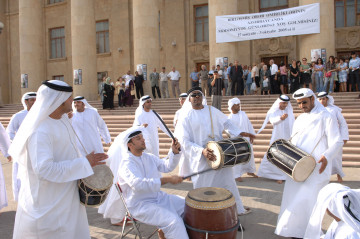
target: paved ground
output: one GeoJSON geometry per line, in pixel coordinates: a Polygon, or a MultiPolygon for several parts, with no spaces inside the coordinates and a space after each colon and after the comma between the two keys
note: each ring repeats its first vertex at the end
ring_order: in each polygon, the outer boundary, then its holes
{"type": "MultiPolygon", "coordinates": [[[[253,213],[240,218],[242,224],[246,229],[244,233],[244,238],[251,239],[260,239],[264,238],[269,239],[281,238],[273,234],[280,208],[283,186],[269,180],[258,178],[260,179],[245,177],[243,183],[237,183],[244,205],[253,208],[253,213]]],[[[12,237],[13,226],[15,215],[16,205],[13,201],[11,186],[11,163],[2,157],[0,159],[4,173],[7,189],[9,204],[10,205],[2,210],[0,216],[0,238],[4,239],[8,239],[12,237]]],[[[96,208],[87,208],[88,217],[90,226],[91,237],[100,239],[105,238],[119,238],[119,234],[120,228],[111,225],[109,220],[105,219],[98,213],[96,208]]],[[[359,168],[344,168],[346,175],[344,184],[353,188],[360,188],[360,179],[359,168]]],[[[185,182],[179,185],[165,185],[163,190],[169,193],[178,194],[185,197],[188,191],[192,189],[192,184],[189,182],[185,182]]],[[[326,216],[322,226],[325,230],[330,224],[330,218],[326,216]]],[[[153,227],[144,226],[142,229],[146,234],[152,231],[153,227]]],[[[132,234],[126,238],[135,238],[132,234]]],[[[239,232],[237,238],[242,238],[239,232]]],[[[334,175],[331,180],[335,180],[334,175]]]]}

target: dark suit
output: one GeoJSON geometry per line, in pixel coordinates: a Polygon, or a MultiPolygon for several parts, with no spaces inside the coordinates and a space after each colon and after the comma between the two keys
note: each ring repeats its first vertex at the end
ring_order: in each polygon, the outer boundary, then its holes
{"type": "Polygon", "coordinates": [[[230,78],[232,82],[232,86],[231,93],[233,95],[243,95],[244,93],[244,82],[242,78],[243,76],[243,71],[241,65],[236,66],[234,65],[233,65],[230,70],[230,78]]]}

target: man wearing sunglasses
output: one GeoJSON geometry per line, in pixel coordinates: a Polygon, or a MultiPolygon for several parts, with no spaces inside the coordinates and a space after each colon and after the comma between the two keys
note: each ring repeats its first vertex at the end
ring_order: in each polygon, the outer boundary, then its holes
{"type": "Polygon", "coordinates": [[[312,90],[305,88],[297,90],[292,96],[296,100],[299,107],[304,113],[298,116],[294,123],[290,142],[300,149],[311,155],[316,160],[316,167],[308,178],[303,182],[297,182],[287,177],[284,188],[280,212],[275,233],[276,234],[285,237],[304,238],[306,228],[311,216],[312,211],[316,203],[318,193],[324,186],[328,184],[330,179],[332,162],[344,143],[340,137],[339,128],[335,119],[316,98],[312,90]]]}

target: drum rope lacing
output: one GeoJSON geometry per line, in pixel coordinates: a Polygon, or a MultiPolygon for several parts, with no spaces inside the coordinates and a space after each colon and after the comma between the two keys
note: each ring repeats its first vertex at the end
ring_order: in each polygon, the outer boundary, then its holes
{"type": "Polygon", "coordinates": [[[240,221],[238,218],[236,225],[226,230],[222,231],[213,231],[205,230],[194,228],[190,226],[185,223],[184,224],[186,228],[192,230],[196,232],[203,233],[207,234],[206,235],[206,239],[208,238],[208,234],[222,234],[230,232],[238,229],[240,225],[240,221]]]}

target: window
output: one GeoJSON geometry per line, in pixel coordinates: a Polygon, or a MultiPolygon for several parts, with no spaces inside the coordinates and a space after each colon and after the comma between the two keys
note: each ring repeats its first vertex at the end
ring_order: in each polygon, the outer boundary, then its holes
{"type": "Polygon", "coordinates": [[[52,4],[62,2],[65,0],[48,0],[48,4],[52,4]]]}
{"type": "Polygon", "coordinates": [[[64,75],[55,75],[57,76],[53,76],[52,79],[55,80],[59,80],[64,81],[64,75]]]}
{"type": "Polygon", "coordinates": [[[64,58],[66,57],[65,52],[65,32],[64,27],[60,27],[62,28],[58,28],[50,29],[50,41],[51,53],[50,58],[54,59],[55,58],[64,58]]]}
{"type": "Polygon", "coordinates": [[[335,13],[336,17],[335,22],[337,28],[343,27],[347,27],[356,26],[360,25],[360,0],[335,0],[335,13]]]}
{"type": "Polygon", "coordinates": [[[259,0],[260,4],[260,12],[269,11],[270,11],[287,8],[288,6],[288,0],[259,0]]]}
{"type": "Polygon", "coordinates": [[[96,22],[96,43],[97,53],[105,53],[110,52],[109,41],[109,25],[108,20],[106,20],[102,21],[96,22]]]}
{"type": "Polygon", "coordinates": [[[208,5],[200,5],[198,6],[194,6],[195,30],[195,42],[208,42],[209,40],[209,29],[208,10],[208,5]]]}

